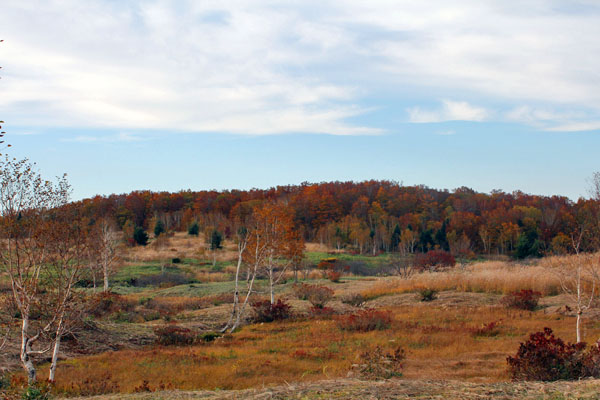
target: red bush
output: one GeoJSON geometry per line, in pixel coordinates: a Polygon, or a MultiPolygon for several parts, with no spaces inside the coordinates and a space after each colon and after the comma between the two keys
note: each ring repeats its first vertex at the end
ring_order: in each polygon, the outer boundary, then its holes
{"type": "Polygon", "coordinates": [[[527,289],[528,290],[521,290],[517,292],[513,292],[505,296],[501,299],[501,303],[505,305],[506,307],[515,308],[532,311],[537,308],[538,302],[541,297],[541,293],[539,292],[527,289]]]}
{"type": "Polygon", "coordinates": [[[379,311],[371,309],[366,309],[350,315],[342,317],[338,321],[338,326],[343,330],[365,332],[375,330],[381,330],[389,328],[392,321],[391,314],[386,311],[379,311]]]}
{"type": "Polygon", "coordinates": [[[342,273],[338,271],[334,270],[331,270],[327,271],[327,278],[332,282],[337,283],[339,282],[342,275],[342,273]]]}
{"type": "Polygon", "coordinates": [[[509,372],[513,380],[538,380],[542,381],[571,380],[589,377],[600,377],[600,368],[598,364],[600,360],[600,352],[597,346],[593,346],[588,350],[585,343],[569,344],[554,336],[551,328],[544,328],[544,330],[530,335],[529,340],[521,344],[515,357],[508,357],[509,372]]]}
{"type": "Polygon", "coordinates": [[[442,250],[432,250],[425,253],[417,254],[415,261],[415,268],[422,271],[427,269],[434,270],[439,268],[448,267],[453,267],[456,263],[454,256],[450,253],[442,250]]]}
{"type": "Polygon", "coordinates": [[[501,322],[499,321],[494,321],[483,324],[479,327],[471,329],[472,335],[476,337],[482,336],[489,337],[497,336],[500,332],[500,328],[501,322]]]}
{"type": "Polygon", "coordinates": [[[309,310],[309,315],[316,318],[324,318],[326,319],[331,317],[336,314],[335,310],[329,307],[311,307],[309,310]]]}
{"type": "Polygon", "coordinates": [[[259,301],[252,303],[253,308],[255,313],[255,322],[271,322],[277,320],[281,320],[286,319],[291,317],[291,307],[286,303],[278,299],[276,303],[271,304],[269,300],[259,301]]]}

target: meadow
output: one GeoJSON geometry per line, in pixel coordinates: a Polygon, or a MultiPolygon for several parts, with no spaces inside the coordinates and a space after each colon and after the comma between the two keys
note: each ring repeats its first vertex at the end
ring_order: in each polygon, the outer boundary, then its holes
{"type": "MultiPolygon", "coordinates": [[[[330,282],[319,269],[310,270],[301,283],[327,287],[333,291],[333,297],[322,312],[315,311],[308,301],[297,298],[295,275],[289,271],[284,282],[276,286],[276,297],[291,306],[291,316],[281,321],[255,323],[251,308],[243,325],[233,333],[222,334],[217,331],[226,321],[231,308],[235,253],[231,242],[215,258],[205,250],[202,240],[178,233],[160,246],[152,245],[128,249],[114,277],[110,304],[88,319],[89,324],[65,345],[66,355],[59,365],[53,390],[55,395],[66,397],[176,390],[239,390],[290,384],[306,384],[335,379],[362,379],[358,367],[364,363],[364,354],[380,349],[388,353],[400,348],[405,352],[400,379],[404,381],[460,381],[466,384],[499,384],[510,380],[506,360],[530,334],[548,327],[559,337],[571,342],[575,339],[575,320],[572,301],[562,293],[560,281],[551,269],[569,258],[556,257],[519,262],[507,260],[471,261],[463,260],[454,267],[434,272],[413,273],[408,279],[392,276],[356,276],[348,272],[337,282],[330,282]],[[529,288],[542,294],[538,306],[533,312],[506,307],[501,300],[504,295],[529,288]],[[348,329],[348,318],[367,312],[380,312],[388,321],[374,330],[348,329]],[[203,338],[186,344],[161,343],[157,336],[160,328],[176,327],[203,338]],[[421,301],[424,288],[436,292],[432,301],[421,301]],[[348,299],[360,295],[364,302],[352,305],[348,299]]],[[[387,261],[387,256],[356,256],[309,244],[307,258],[315,264],[324,259],[336,258],[346,262],[362,262],[375,271],[377,266],[387,261]]],[[[597,309],[587,310],[584,320],[584,339],[591,343],[600,337],[600,325],[595,318],[597,309]]],[[[264,279],[259,279],[253,301],[266,297],[264,279]]],[[[22,374],[14,364],[12,379],[15,384],[25,383],[22,374]]],[[[41,365],[40,376],[46,374],[48,365],[41,365]]],[[[95,289],[81,288],[92,294],[95,289]]]]}

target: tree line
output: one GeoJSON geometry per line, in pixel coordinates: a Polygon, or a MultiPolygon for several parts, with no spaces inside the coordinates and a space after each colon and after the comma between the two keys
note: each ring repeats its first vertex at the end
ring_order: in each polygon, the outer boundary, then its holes
{"type": "Polygon", "coordinates": [[[336,248],[363,254],[377,254],[381,252],[413,253],[439,249],[461,256],[476,254],[509,254],[520,258],[573,252],[572,239],[584,229],[585,233],[580,251],[595,251],[599,249],[600,215],[600,175],[596,173],[592,178],[590,197],[575,201],[563,196],[547,196],[531,195],[518,191],[511,193],[496,191],[486,194],[464,187],[451,191],[434,189],[424,186],[405,186],[392,181],[335,182],[280,186],[264,190],[182,191],[177,193],[140,191],[117,195],[97,196],[70,204],[91,219],[109,218],[120,229],[132,233],[136,228],[155,229],[158,224],[161,230],[186,231],[197,225],[206,232],[216,231],[229,239],[234,237],[240,221],[247,217],[258,204],[275,203],[290,208],[294,225],[306,241],[323,243],[336,248]]]}

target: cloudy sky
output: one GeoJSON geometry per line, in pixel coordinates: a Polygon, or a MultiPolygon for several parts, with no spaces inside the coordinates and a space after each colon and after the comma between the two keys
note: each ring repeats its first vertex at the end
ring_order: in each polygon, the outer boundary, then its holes
{"type": "Polygon", "coordinates": [[[2,0],[0,114],[14,156],[35,160],[46,177],[67,172],[76,198],[141,189],[158,190],[252,188],[312,181],[383,179],[450,189],[465,185],[484,192],[494,189],[586,197],[587,178],[600,169],[600,9],[598,1],[509,0],[407,1],[256,1],[2,0]]]}

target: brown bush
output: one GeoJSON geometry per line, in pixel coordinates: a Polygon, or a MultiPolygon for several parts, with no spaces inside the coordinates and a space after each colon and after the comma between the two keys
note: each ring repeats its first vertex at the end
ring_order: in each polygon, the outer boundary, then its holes
{"type": "Polygon", "coordinates": [[[392,318],[390,312],[371,309],[366,309],[350,315],[341,317],[338,321],[338,325],[342,330],[366,332],[376,330],[383,330],[388,328],[391,326],[392,318]]]}

